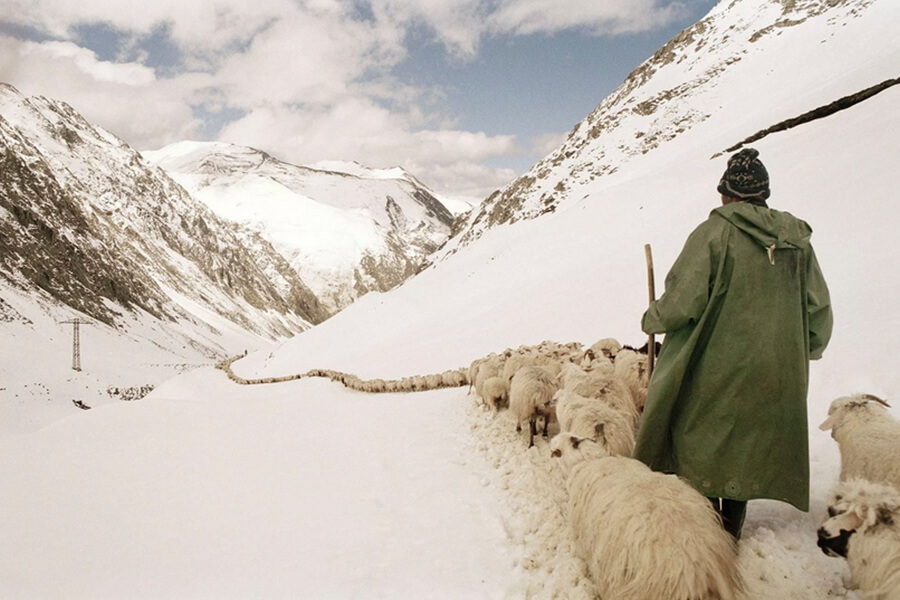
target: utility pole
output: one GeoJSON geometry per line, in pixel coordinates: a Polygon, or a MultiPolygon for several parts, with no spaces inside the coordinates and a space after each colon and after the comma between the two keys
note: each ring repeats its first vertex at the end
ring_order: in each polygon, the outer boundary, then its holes
{"type": "Polygon", "coordinates": [[[81,372],[80,332],[80,325],[91,325],[91,321],[84,320],[79,317],[76,317],[67,321],[62,321],[61,324],[73,324],[73,352],[72,369],[81,372]]]}

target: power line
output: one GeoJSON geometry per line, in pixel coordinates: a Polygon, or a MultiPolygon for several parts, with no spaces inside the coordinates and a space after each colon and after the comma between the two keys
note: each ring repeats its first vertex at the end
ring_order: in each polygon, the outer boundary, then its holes
{"type": "Polygon", "coordinates": [[[73,352],[72,369],[81,372],[80,330],[80,325],[91,325],[92,322],[77,317],[66,321],[61,321],[60,324],[73,324],[73,352]]]}

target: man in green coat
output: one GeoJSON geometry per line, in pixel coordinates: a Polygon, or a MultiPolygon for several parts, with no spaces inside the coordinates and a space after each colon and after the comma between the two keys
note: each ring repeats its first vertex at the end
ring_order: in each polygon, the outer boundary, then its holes
{"type": "Polygon", "coordinates": [[[686,479],[711,500],[722,515],[726,529],[739,540],[748,499],[769,498],[787,502],[806,512],[809,504],[809,469],[807,417],[808,360],[821,358],[832,332],[832,315],[828,290],[809,240],[812,231],[808,224],[790,214],[768,208],[769,178],[756,150],[747,148],[732,156],[718,187],[723,204],[692,232],[667,276],[664,294],[650,305],[641,322],[644,333],[666,334],[652,378],[634,456],[655,470],[676,474],[686,479]]]}

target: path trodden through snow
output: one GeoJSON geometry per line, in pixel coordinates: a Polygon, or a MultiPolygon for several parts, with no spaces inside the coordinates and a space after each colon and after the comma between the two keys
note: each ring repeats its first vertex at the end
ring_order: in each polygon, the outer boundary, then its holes
{"type": "Polygon", "coordinates": [[[0,562],[0,597],[17,598],[503,598],[516,588],[514,553],[501,520],[490,468],[473,445],[464,388],[413,394],[365,395],[318,378],[265,386],[236,386],[221,372],[204,368],[166,383],[142,401],[109,405],[75,414],[36,433],[0,439],[0,539],[5,540],[0,562]]]}

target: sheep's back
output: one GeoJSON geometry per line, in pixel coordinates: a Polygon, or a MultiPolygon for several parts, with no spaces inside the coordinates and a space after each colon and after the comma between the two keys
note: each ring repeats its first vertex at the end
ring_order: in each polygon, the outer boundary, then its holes
{"type": "Polygon", "coordinates": [[[556,390],[556,386],[553,376],[543,368],[530,366],[519,369],[511,380],[509,393],[510,405],[510,410],[520,421],[528,419],[532,416],[536,407],[550,403],[556,390]]]}
{"type": "Polygon", "coordinates": [[[601,596],[623,600],[645,600],[649,598],[664,598],[672,600],[692,600],[733,597],[732,591],[739,586],[735,545],[723,528],[709,501],[684,482],[674,477],[651,472],[645,465],[633,459],[611,457],[583,462],[575,467],[568,479],[570,519],[578,552],[584,557],[601,596]]]}
{"type": "Polygon", "coordinates": [[[857,422],[847,421],[838,429],[834,431],[834,436],[839,445],[841,457],[841,474],[839,478],[843,481],[855,477],[866,479],[873,482],[888,483],[900,488],[900,424],[886,414],[881,418],[857,422]]]}
{"type": "Polygon", "coordinates": [[[884,525],[862,532],[857,532],[852,535],[848,544],[847,558],[853,579],[867,600],[895,600],[900,597],[900,525],[900,521],[891,526],[884,525]]]}

